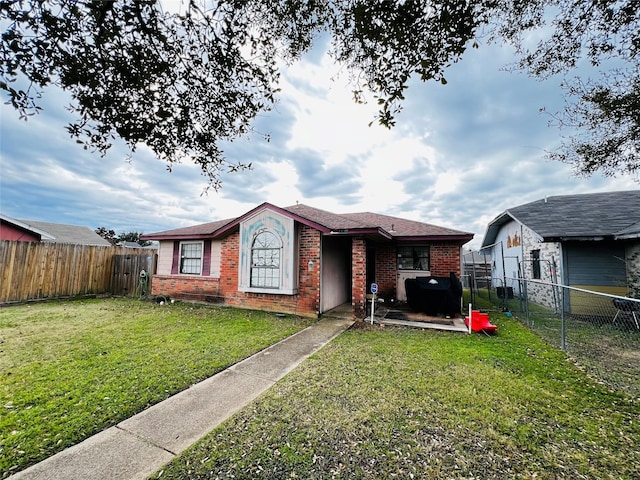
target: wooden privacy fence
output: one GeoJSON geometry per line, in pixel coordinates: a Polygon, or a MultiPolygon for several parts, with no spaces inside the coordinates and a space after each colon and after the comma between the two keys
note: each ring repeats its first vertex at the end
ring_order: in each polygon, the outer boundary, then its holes
{"type": "Polygon", "coordinates": [[[154,251],[142,249],[123,249],[119,247],[110,247],[66,244],[7,241],[0,241],[0,303],[15,302],[37,299],[55,298],[107,293],[118,295],[136,295],[140,279],[139,274],[142,269],[149,273],[149,281],[155,269],[156,256],[154,251]]]}

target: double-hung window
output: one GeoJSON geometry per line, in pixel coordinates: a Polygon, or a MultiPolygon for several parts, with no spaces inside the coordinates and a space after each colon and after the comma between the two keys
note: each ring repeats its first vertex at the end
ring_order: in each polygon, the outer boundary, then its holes
{"type": "Polygon", "coordinates": [[[251,248],[251,264],[250,287],[279,289],[280,285],[280,270],[281,252],[280,243],[275,235],[268,231],[262,231],[256,235],[251,248]]]}
{"type": "Polygon", "coordinates": [[[182,242],[180,246],[180,274],[202,275],[203,244],[203,242],[182,242]]]}

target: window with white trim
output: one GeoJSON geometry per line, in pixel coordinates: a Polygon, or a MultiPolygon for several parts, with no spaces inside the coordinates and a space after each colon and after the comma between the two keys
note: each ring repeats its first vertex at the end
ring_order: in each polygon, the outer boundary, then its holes
{"type": "Polygon", "coordinates": [[[251,249],[251,262],[250,285],[251,287],[279,289],[280,285],[281,271],[280,273],[281,251],[280,242],[276,235],[269,231],[263,230],[255,236],[251,249]]]}
{"type": "Polygon", "coordinates": [[[180,247],[180,266],[179,273],[184,274],[201,275],[202,271],[203,249],[203,242],[181,242],[180,247]]]}

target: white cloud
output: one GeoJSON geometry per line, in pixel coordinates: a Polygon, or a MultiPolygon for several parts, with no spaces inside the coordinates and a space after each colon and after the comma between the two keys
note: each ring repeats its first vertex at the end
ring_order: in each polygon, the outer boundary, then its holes
{"type": "Polygon", "coordinates": [[[499,70],[510,59],[508,51],[485,46],[471,52],[447,73],[448,86],[412,82],[396,127],[389,131],[375,123],[376,104],[356,105],[345,77],[320,50],[284,71],[281,100],[274,110],[258,117],[255,127],[258,132],[272,134],[268,143],[258,135],[223,146],[231,161],[253,162],[253,170],[223,175],[223,190],[202,195],[206,182],[198,167],[187,163],[175,166],[172,173],[145,148],[138,149],[130,164],[125,161],[127,150],[118,142],[105,158],[81,149],[63,128],[72,116],[63,109],[69,98],[47,89],[43,113],[24,124],[8,106],[1,105],[0,146],[0,206],[4,214],[22,218],[149,232],[238,216],[265,201],[281,206],[304,203],[336,212],[372,211],[405,217],[476,233],[473,245],[479,244],[488,221],[509,207],[551,195],[639,188],[630,178],[611,179],[598,176],[588,179],[574,177],[569,166],[545,160],[543,152],[559,143],[559,132],[547,126],[547,118],[537,112],[541,105],[555,111],[563,98],[554,82],[538,82],[499,70]]]}

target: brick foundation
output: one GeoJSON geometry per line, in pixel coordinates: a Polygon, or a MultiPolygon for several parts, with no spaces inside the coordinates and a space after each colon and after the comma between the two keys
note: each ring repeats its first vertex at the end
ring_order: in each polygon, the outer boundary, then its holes
{"type": "Polygon", "coordinates": [[[222,300],[220,294],[219,288],[220,280],[217,278],[197,276],[179,275],[154,275],[152,282],[152,295],[158,296],[162,295],[177,299],[210,302],[218,302],[222,300]]]}

